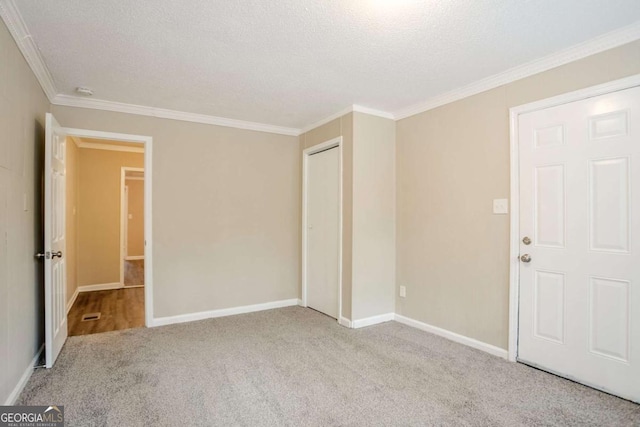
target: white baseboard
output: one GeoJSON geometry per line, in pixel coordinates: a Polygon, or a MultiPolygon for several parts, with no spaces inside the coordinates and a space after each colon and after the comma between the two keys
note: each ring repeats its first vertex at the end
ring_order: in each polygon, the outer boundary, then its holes
{"type": "Polygon", "coordinates": [[[401,315],[395,314],[395,321],[445,338],[458,343],[463,344],[502,358],[507,359],[508,355],[508,351],[504,349],[453,332],[406,317],[401,315]]]}
{"type": "Polygon", "coordinates": [[[124,287],[121,283],[117,282],[112,283],[99,284],[79,286],[78,288],[78,292],[89,292],[94,291],[107,290],[120,289],[124,287]]]}
{"type": "Polygon", "coordinates": [[[158,318],[154,318],[151,325],[147,325],[153,327],[188,322],[212,318],[222,317],[273,309],[299,305],[299,298],[264,303],[207,311],[158,318]]]}
{"type": "Polygon", "coordinates": [[[139,255],[141,256],[126,256],[125,259],[126,260],[130,261],[135,260],[144,260],[144,255],[139,255]]]}
{"type": "Polygon", "coordinates": [[[68,314],[76,300],[80,292],[78,287],[76,287],[76,289],[71,299],[68,301],[66,309],[67,314],[68,314]]]}
{"type": "Polygon", "coordinates": [[[34,357],[31,361],[29,365],[25,370],[19,381],[16,385],[11,393],[8,397],[4,404],[6,406],[14,405],[30,378],[33,373],[36,362],[37,363],[44,348],[44,344],[43,343],[34,357]]]}
{"type": "Polygon", "coordinates": [[[355,329],[369,326],[394,320],[395,313],[387,313],[380,315],[374,316],[362,319],[354,320],[351,321],[351,327],[355,329]]]}
{"type": "Polygon", "coordinates": [[[340,316],[338,320],[338,323],[343,326],[349,328],[353,327],[352,326],[352,321],[342,316],[340,316]]]}

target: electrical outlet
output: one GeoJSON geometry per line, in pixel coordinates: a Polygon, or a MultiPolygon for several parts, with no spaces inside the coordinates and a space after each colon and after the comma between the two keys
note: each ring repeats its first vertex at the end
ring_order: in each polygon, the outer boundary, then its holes
{"type": "Polygon", "coordinates": [[[399,289],[399,296],[402,297],[406,297],[406,286],[400,286],[399,289]]]}

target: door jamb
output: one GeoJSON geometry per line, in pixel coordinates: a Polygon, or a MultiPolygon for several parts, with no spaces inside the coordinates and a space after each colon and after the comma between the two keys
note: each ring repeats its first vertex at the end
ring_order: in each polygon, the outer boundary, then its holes
{"type": "Polygon", "coordinates": [[[144,148],[144,169],[145,173],[144,190],[144,233],[145,245],[144,249],[145,259],[144,279],[145,283],[144,289],[145,299],[145,326],[149,327],[153,326],[153,268],[152,257],[153,251],[152,238],[152,153],[153,137],[149,136],[137,135],[81,129],[63,127],[63,131],[70,137],[90,138],[133,143],[142,144],[144,148]]]}
{"type": "Polygon", "coordinates": [[[510,108],[510,195],[511,199],[510,230],[510,271],[509,294],[509,327],[508,350],[508,361],[517,362],[518,342],[519,281],[519,263],[520,240],[519,223],[520,219],[519,206],[519,156],[518,123],[519,115],[610,93],[640,86],[640,73],[632,76],[538,101],[510,108]]]}
{"type": "Polygon", "coordinates": [[[145,168],[129,167],[121,167],[120,186],[120,250],[119,254],[120,260],[120,284],[123,288],[125,286],[124,279],[124,266],[128,251],[128,240],[127,236],[128,230],[128,193],[126,183],[127,178],[126,176],[126,172],[145,172],[145,168]]]}
{"type": "Polygon", "coordinates": [[[303,150],[302,159],[302,264],[302,306],[307,308],[307,263],[308,259],[307,246],[308,235],[307,218],[307,205],[308,159],[312,155],[338,146],[339,164],[339,196],[338,206],[339,210],[338,269],[338,323],[341,323],[342,316],[342,272],[343,268],[342,261],[343,229],[343,138],[340,136],[313,146],[303,150]]]}

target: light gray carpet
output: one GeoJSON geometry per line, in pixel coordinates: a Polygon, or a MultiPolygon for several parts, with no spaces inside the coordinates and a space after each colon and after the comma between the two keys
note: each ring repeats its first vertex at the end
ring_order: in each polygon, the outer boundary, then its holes
{"type": "Polygon", "coordinates": [[[293,307],[151,329],[136,329],[69,338],[54,369],[35,371],[18,403],[34,405],[64,404],[68,426],[150,426],[188,425],[251,426],[274,425],[303,426],[407,426],[411,425],[500,426],[534,425],[617,426],[640,426],[640,406],[528,367],[506,361],[427,333],[393,322],[356,330],[343,328],[327,317],[308,309],[293,307]]]}

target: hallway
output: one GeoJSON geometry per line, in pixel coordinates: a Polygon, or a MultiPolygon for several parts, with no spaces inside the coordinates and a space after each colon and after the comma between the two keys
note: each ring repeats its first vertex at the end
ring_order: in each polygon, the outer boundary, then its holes
{"type": "Polygon", "coordinates": [[[68,314],[68,324],[69,336],[83,335],[141,327],[145,326],[144,313],[144,287],[130,288],[80,293],[68,314]],[[100,313],[99,319],[82,321],[84,314],[100,313]]]}

